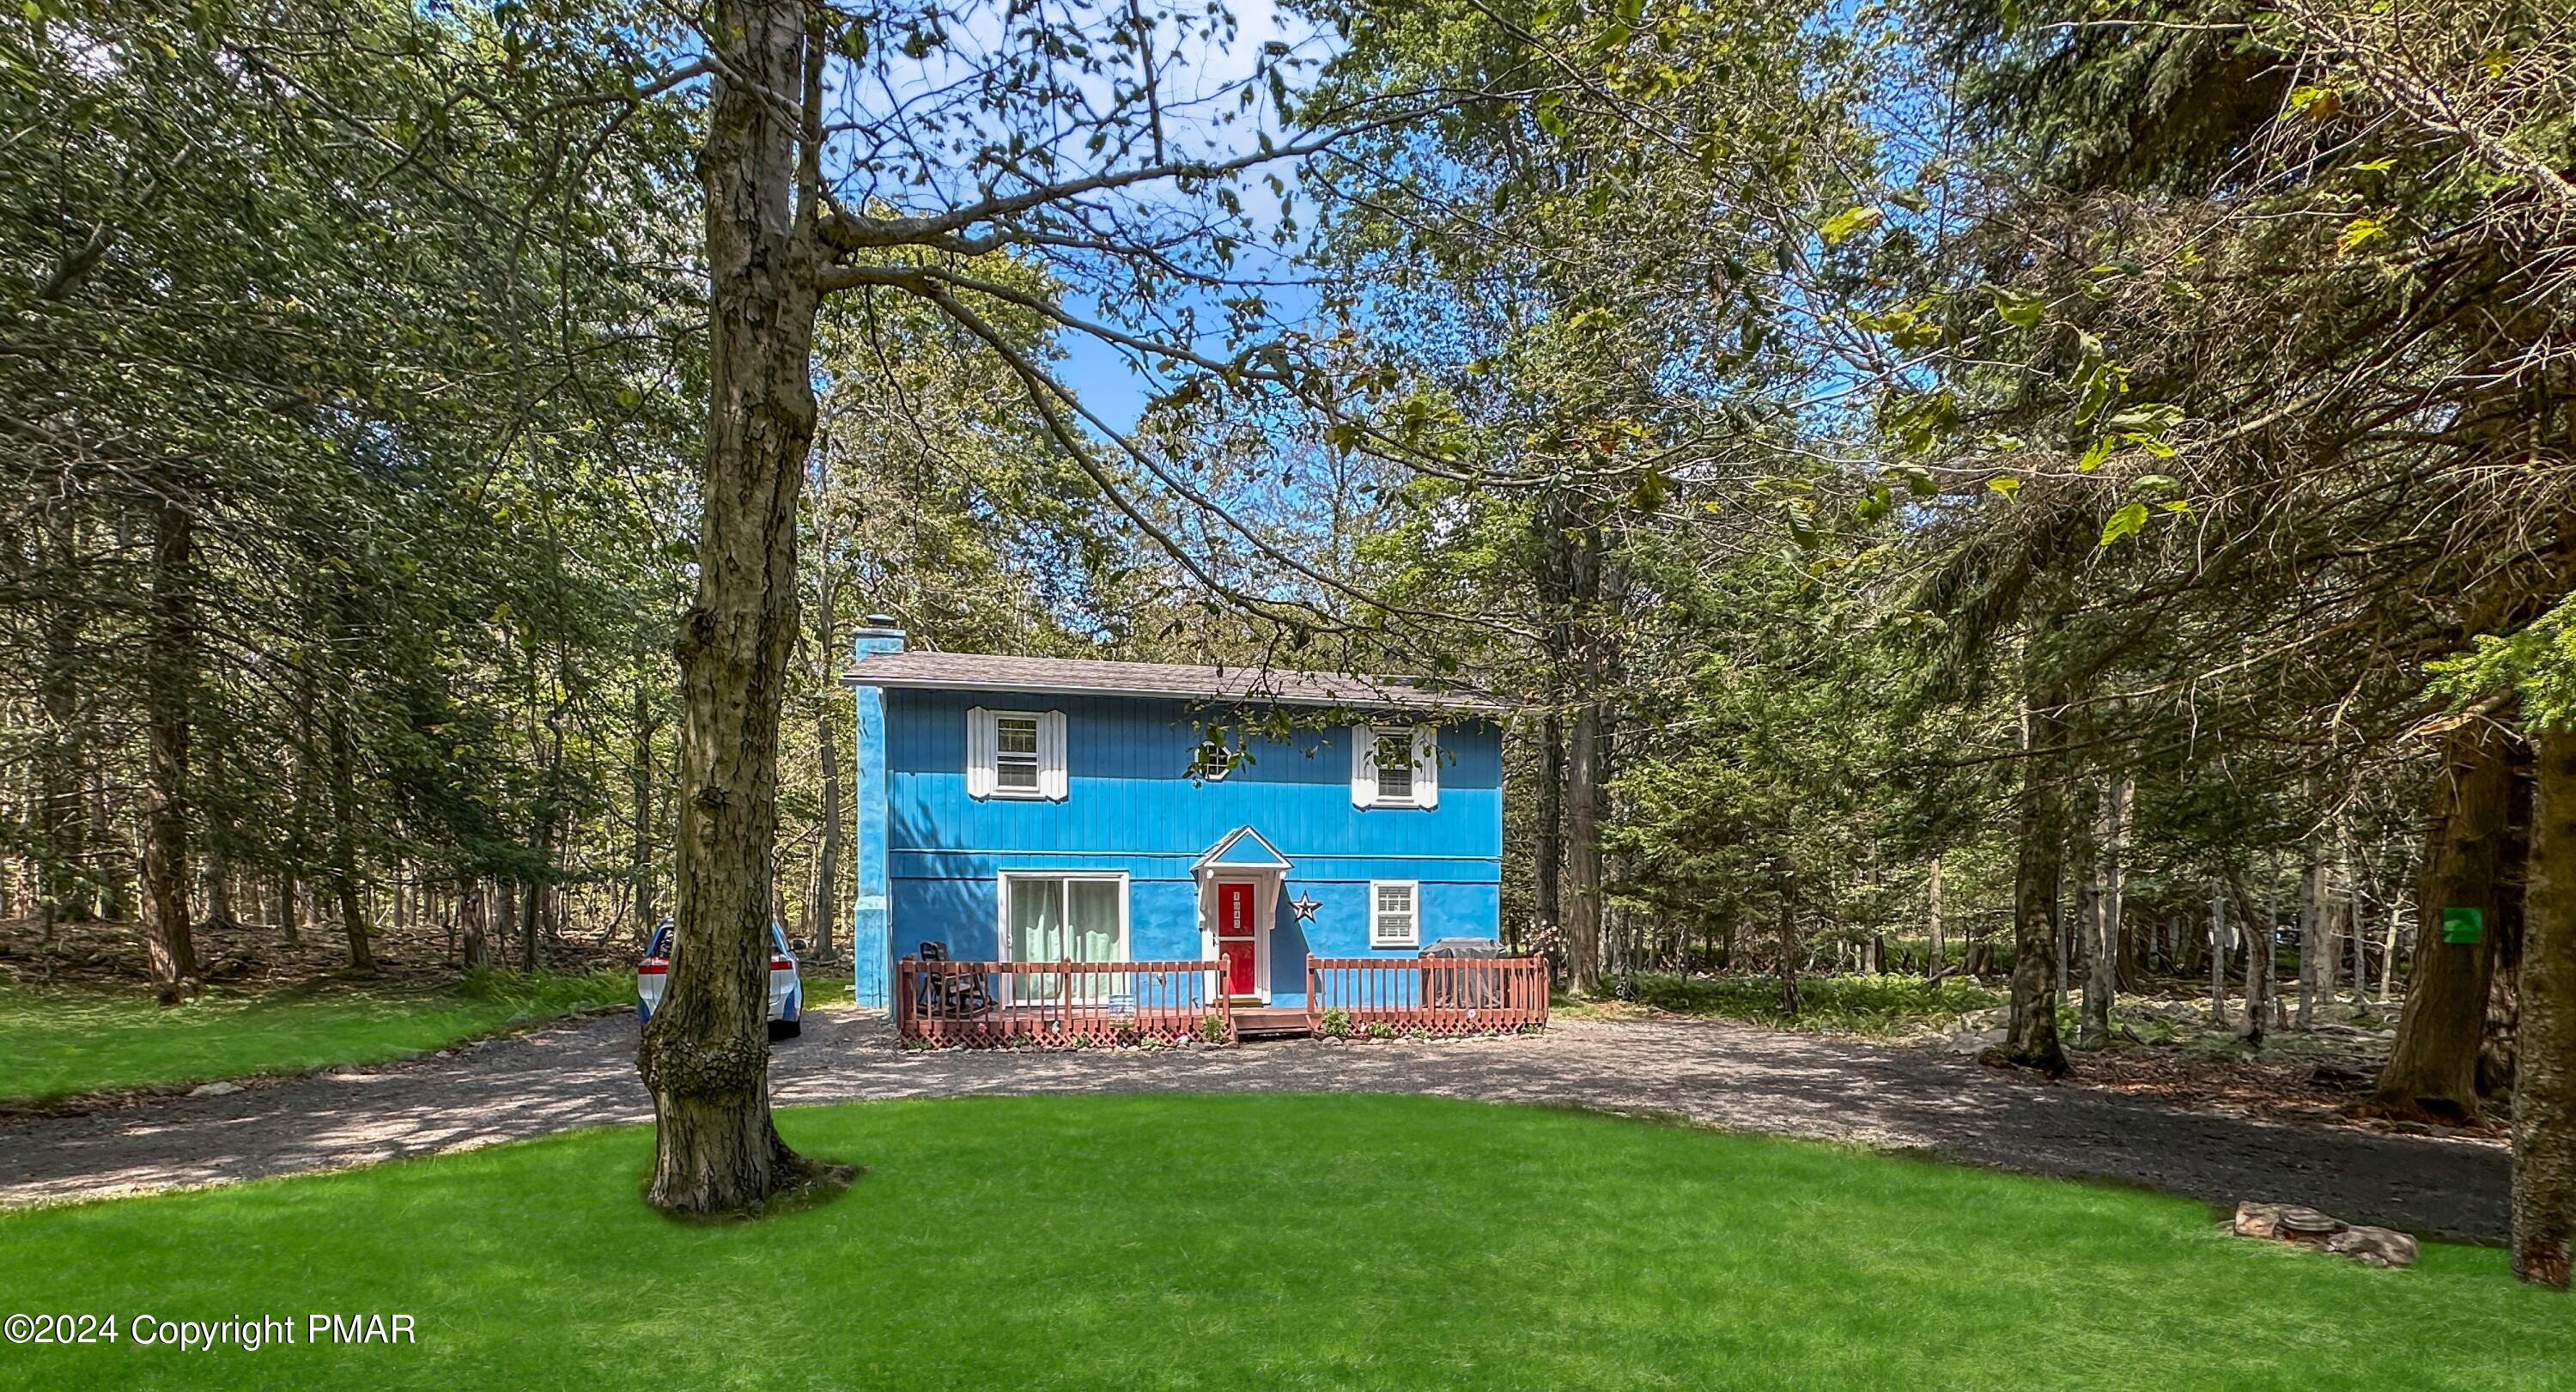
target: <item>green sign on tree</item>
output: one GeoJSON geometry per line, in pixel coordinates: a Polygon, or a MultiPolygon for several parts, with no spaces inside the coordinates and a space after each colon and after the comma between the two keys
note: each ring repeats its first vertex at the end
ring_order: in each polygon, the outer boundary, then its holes
{"type": "Polygon", "coordinates": [[[2442,929],[2444,942],[2454,944],[2475,944],[2482,940],[2483,912],[2479,907],[2453,906],[2442,910],[2442,929]]]}

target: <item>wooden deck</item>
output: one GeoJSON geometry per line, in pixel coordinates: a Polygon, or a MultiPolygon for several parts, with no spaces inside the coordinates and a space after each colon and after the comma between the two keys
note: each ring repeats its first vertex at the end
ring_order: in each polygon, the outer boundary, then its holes
{"type": "Polygon", "coordinates": [[[922,961],[907,956],[897,963],[895,1007],[899,1038],[909,1044],[930,1046],[1068,1048],[1182,1043],[1231,1044],[1242,1038],[1449,1036],[1511,1033],[1544,1028],[1548,1012],[1548,967],[1543,959],[1308,958],[1303,1006],[1241,1004],[1216,989],[1230,976],[1228,960],[1200,961],[1006,963],[987,961],[922,961]]]}

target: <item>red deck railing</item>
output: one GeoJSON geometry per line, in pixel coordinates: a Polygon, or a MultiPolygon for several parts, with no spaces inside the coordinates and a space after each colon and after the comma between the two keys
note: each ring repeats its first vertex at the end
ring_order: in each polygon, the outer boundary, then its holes
{"type": "Polygon", "coordinates": [[[1355,1030],[1382,1023],[1402,1031],[1420,1027],[1437,1036],[1511,1032],[1545,1025],[1549,1004],[1549,972],[1545,958],[1309,958],[1307,1008],[1310,1030],[1324,1031],[1327,1012],[1340,1011],[1355,1030]]]}
{"type": "MultiPolygon", "coordinates": [[[[895,1010],[899,1040],[933,1046],[1073,1048],[1194,1040],[1232,1044],[1238,1036],[1234,1007],[1221,990],[1228,961],[1073,962],[1029,963],[923,961],[909,956],[897,962],[895,1010]]],[[[1378,1025],[1445,1036],[1513,1032],[1544,1026],[1549,1014],[1549,971],[1543,957],[1514,958],[1309,958],[1305,1013],[1308,1032],[1321,1033],[1330,1013],[1357,1033],[1378,1025]]]]}
{"type": "Polygon", "coordinates": [[[1226,979],[1227,960],[1096,963],[1070,962],[1028,963],[924,961],[908,956],[897,962],[895,1008],[899,1040],[936,1046],[1071,1048],[1195,1040],[1231,1044],[1237,1039],[1232,1007],[1217,985],[1226,979]]]}

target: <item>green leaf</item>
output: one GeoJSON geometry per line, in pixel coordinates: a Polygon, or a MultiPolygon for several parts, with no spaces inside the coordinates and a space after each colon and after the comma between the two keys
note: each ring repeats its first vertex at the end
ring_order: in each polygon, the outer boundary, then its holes
{"type": "Polygon", "coordinates": [[[2364,216],[2350,221],[2337,238],[2336,245],[2338,253],[2349,254],[2386,239],[2389,235],[2387,223],[2383,218],[2364,216]]]}
{"type": "Polygon", "coordinates": [[[1871,230],[1884,221],[1886,215],[1883,209],[1871,206],[1855,206],[1826,219],[1818,231],[1827,245],[1834,245],[1852,236],[1871,230]]]}
{"type": "Polygon", "coordinates": [[[2008,325],[2025,330],[2037,329],[2045,319],[2046,299],[2040,292],[2012,290],[2001,287],[1989,287],[1998,314],[2008,325]]]}
{"type": "Polygon", "coordinates": [[[2103,410],[2110,401],[2115,385],[2114,375],[2107,364],[2097,363],[2084,372],[2079,381],[2079,396],[2075,420],[2079,424],[2088,423],[2103,410]]]}
{"type": "Polygon", "coordinates": [[[2103,528],[2099,545],[2108,547],[2141,531],[2149,519],[2149,510],[2143,502],[2132,501],[2114,512],[2103,528]]]}
{"type": "Polygon", "coordinates": [[[1533,104],[1533,115],[1542,132],[1553,138],[1564,136],[1568,127],[1559,112],[1563,99],[1563,93],[1553,90],[1541,94],[1533,104]]]}
{"type": "Polygon", "coordinates": [[[2098,469],[2107,461],[2116,445],[2115,437],[2105,436],[2096,440],[2079,459],[2077,466],[2079,473],[2089,473],[2098,469]]]}
{"type": "Polygon", "coordinates": [[[1809,524],[1807,507],[1800,502],[1792,501],[1784,504],[1783,509],[1784,518],[1792,538],[1801,549],[1812,551],[1822,544],[1824,538],[1809,524]]]}
{"type": "Polygon", "coordinates": [[[1986,487],[1991,491],[2008,499],[2013,499],[2023,484],[2018,477],[2010,475],[1999,475],[1986,480],[1986,487]]]}
{"type": "Polygon", "coordinates": [[[2103,425],[2109,431],[2127,431],[2159,435],[2183,419],[2184,413],[2180,407],[2161,403],[2140,403],[2125,407],[2111,416],[2103,425]]]}
{"type": "Polygon", "coordinates": [[[1884,483],[1873,483],[1862,499],[1856,504],[1855,511],[1860,521],[1866,524],[1874,524],[1889,515],[1893,505],[1891,492],[1884,483]]]}

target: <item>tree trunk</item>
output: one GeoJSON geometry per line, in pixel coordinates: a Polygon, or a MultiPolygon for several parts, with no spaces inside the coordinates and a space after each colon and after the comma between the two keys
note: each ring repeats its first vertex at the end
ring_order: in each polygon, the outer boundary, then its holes
{"type": "Polygon", "coordinates": [[[2120,983],[2121,953],[2121,925],[2124,914],[2125,880],[2125,851],[2135,783],[2127,773],[2113,775],[2104,797],[2096,865],[2100,882],[2087,986],[2088,1017],[2096,1015],[2091,1002],[2099,996],[2098,1022],[2103,1040],[2107,1044],[2111,1026],[2111,1013],[2120,983]]]}
{"type": "Polygon", "coordinates": [[[350,970],[370,975],[376,971],[362,906],[355,848],[355,829],[359,816],[355,788],[355,754],[346,711],[336,704],[329,716],[333,810],[332,878],[349,955],[350,970]]]}
{"type": "Polygon", "coordinates": [[[1931,858],[1928,869],[1926,896],[1928,935],[1927,978],[1938,980],[1945,970],[1947,954],[1942,906],[1942,859],[1937,854],[1931,858]]]}
{"type": "MultiPolygon", "coordinates": [[[[2072,999],[2073,978],[2081,961],[2079,952],[2090,944],[2093,920],[2099,908],[2098,844],[2099,788],[2089,778],[2078,784],[2069,812],[2066,872],[2071,892],[2060,897],[2070,911],[2062,910],[2058,940],[2058,970],[2055,993],[2056,1007],[2061,1017],[2068,1012],[2072,999]]],[[[2079,1013],[2079,1044],[2088,1038],[2089,1011],[2079,1013]]],[[[2094,1048],[2103,1040],[2098,1036],[2092,1036],[2094,1048]]]]}
{"type": "Polygon", "coordinates": [[[206,924],[210,927],[220,929],[230,928],[235,922],[230,868],[225,858],[219,851],[210,850],[206,860],[207,913],[206,924]]]}
{"type": "Polygon", "coordinates": [[[1539,738],[1540,775],[1537,781],[1536,825],[1533,845],[1534,911],[1542,942],[1562,943],[1563,929],[1561,883],[1563,848],[1563,796],[1566,773],[1565,741],[1562,723],[1553,708],[1542,719],[1539,738]]]}
{"type": "Polygon", "coordinates": [[[2211,991],[2210,1008],[2213,1025],[2222,1029],[2229,1028],[2230,1022],[2226,1007],[2226,965],[2231,939],[2220,880],[2212,879],[2211,884],[2210,913],[2211,966],[2211,991]]]}
{"type": "Polygon", "coordinates": [[[2387,910],[2382,948],[2382,963],[2376,991],[2376,1001],[2384,1009],[2393,999],[2393,980],[2400,953],[2400,923],[2405,911],[2405,901],[2401,894],[2390,901],[2387,910]]]}
{"type": "Polygon", "coordinates": [[[2513,1110],[2511,1201],[2511,1257],[2514,1273],[2524,1281],[2562,1289],[2570,1284],[2571,1241],[2576,1241],[2576,733],[2546,733],[2536,739],[2536,784],[2530,848],[2530,871],[2518,982],[2519,1004],[2513,1110]]]}
{"type": "Polygon", "coordinates": [[[2353,893],[2352,928],[2350,939],[2352,975],[2352,1001],[2356,1020],[2369,1018],[2371,1004],[2368,956],[2371,927],[2366,911],[2368,899],[2356,880],[2353,893]]]}
{"type": "Polygon", "coordinates": [[[552,832],[547,814],[540,814],[538,832],[532,839],[532,848],[536,853],[539,878],[528,882],[523,888],[520,909],[520,965],[523,972],[533,973],[540,968],[539,945],[540,925],[548,894],[546,878],[551,872],[549,853],[552,832]]]}
{"type": "Polygon", "coordinates": [[[777,0],[717,0],[709,41],[723,50],[699,166],[705,186],[712,403],[707,432],[697,595],[675,638],[683,695],[675,941],[664,1001],[643,1033],[637,1065],[656,1102],[656,1154],[648,1202],[667,1211],[694,1214],[747,1213],[815,1171],[776,1135],[767,1092],[766,973],[780,717],[797,630],[797,500],[817,419],[810,350],[819,298],[813,198],[798,199],[800,181],[813,181],[812,146],[773,104],[775,94],[803,92],[807,120],[819,122],[821,56],[808,50],[804,6],[777,0]]]}
{"type": "Polygon", "coordinates": [[[1565,847],[1568,903],[1563,906],[1570,988],[1576,995],[1596,995],[1600,985],[1602,936],[1600,812],[1603,709],[1596,701],[1577,706],[1569,744],[1565,847]]]}
{"type": "Polygon", "coordinates": [[[2298,995],[2294,1027],[2302,1032],[2312,1028],[2317,994],[2317,963],[2323,938],[2326,933],[2325,873],[2321,849],[2312,839],[2307,847],[2307,856],[2302,878],[2298,967],[2298,995]]]}
{"type": "Polygon", "coordinates": [[[282,933],[284,946],[291,951],[301,947],[300,927],[296,915],[296,878],[291,872],[280,872],[276,886],[275,914],[282,933]]]}
{"type": "Polygon", "coordinates": [[[1962,953],[1962,974],[1974,979],[1983,979],[1992,969],[1992,945],[1988,937],[1989,929],[1972,917],[1967,929],[1968,937],[1962,953]]]}
{"type": "Polygon", "coordinates": [[[2119,839],[2124,825],[2120,803],[2127,780],[2116,776],[2100,791],[2088,840],[2089,851],[2078,922],[2086,954],[2087,977],[2079,1028],[2079,1042],[2089,1048],[2107,1048],[2111,1039],[2111,1006],[2117,983],[2117,915],[2119,839]]]}
{"type": "Polygon", "coordinates": [[[2026,697],[2024,720],[2026,736],[2015,895],[2015,961],[2011,972],[2007,1037],[1999,1052],[2002,1061],[2061,1077],[2068,1071],[2054,1005],[2066,817],[2061,779],[2064,769],[2059,711],[2065,702],[2062,692],[2042,688],[2026,697]]]}
{"type": "Polygon", "coordinates": [[[1784,895],[1779,910],[1777,972],[1781,987],[1782,1009],[1794,1021],[1801,1009],[1798,974],[1800,952],[1797,936],[1794,900],[1784,895]]]}
{"type": "MultiPolygon", "coordinates": [[[[140,859],[142,848],[127,841],[119,824],[118,809],[112,805],[109,782],[103,763],[93,760],[88,773],[86,843],[91,848],[90,865],[96,885],[83,895],[77,917],[85,921],[125,922],[133,918],[134,877],[126,865],[140,859]]],[[[94,721],[83,748],[105,747],[94,721]]]]}
{"type": "Polygon", "coordinates": [[[2328,897],[2327,901],[2329,930],[2321,963],[2320,1005],[2333,1005],[2344,986],[2344,975],[2347,963],[2347,946],[2356,930],[2357,902],[2351,885],[2341,874],[2339,861],[2330,861],[2328,897]]]}
{"type": "MultiPolygon", "coordinates": [[[[2249,913],[2248,952],[2246,971],[2247,1025],[2245,1037],[2250,1045],[2260,1049],[2273,1021],[2275,995],[2273,981],[2275,969],[2274,936],[2278,919],[2278,866],[2273,864],[2267,877],[2265,914],[2260,924],[2253,924],[2249,913]]],[[[2240,906],[2244,904],[2244,896],[2239,889],[2240,906]]]]}
{"type": "Polygon", "coordinates": [[[57,478],[56,497],[47,501],[46,549],[49,577],[56,591],[43,619],[43,670],[37,684],[44,729],[37,770],[35,824],[40,835],[38,901],[40,938],[50,943],[56,921],[78,917],[90,891],[78,870],[88,851],[87,822],[83,812],[81,770],[85,762],[82,745],[80,650],[82,617],[72,598],[79,593],[79,525],[70,499],[71,479],[67,469],[57,478]]]}
{"type": "Polygon", "coordinates": [[[2515,759],[2509,734],[2483,723],[2461,727],[2445,737],[2434,793],[2434,811],[2419,871],[2416,893],[2418,927],[2412,972],[2392,1049],[2372,1098],[2373,1110],[2395,1116],[2457,1124],[2480,1115],[2477,1068],[2500,937],[2521,876],[2525,847],[2514,829],[2515,759]],[[2442,915],[2448,907],[2475,909],[2484,923],[2478,942],[2461,944],[2444,941],[2442,915]]]}
{"type": "Polygon", "coordinates": [[[637,942],[647,941],[658,922],[656,899],[656,872],[652,852],[653,785],[657,777],[652,745],[656,726],[651,717],[651,705],[643,678],[644,658],[640,652],[637,657],[638,678],[633,701],[633,741],[630,762],[632,812],[630,869],[637,942]]]}
{"type": "Polygon", "coordinates": [[[191,885],[187,780],[197,656],[191,587],[194,564],[193,519],[169,480],[153,512],[153,567],[149,648],[144,680],[148,730],[148,762],[142,866],[145,906],[143,935],[153,978],[163,1003],[175,1003],[194,990],[196,970],[191,931],[191,885]]]}
{"type": "MultiPolygon", "coordinates": [[[[812,902],[811,949],[820,960],[832,960],[838,911],[837,893],[844,846],[843,777],[833,702],[820,702],[815,724],[822,775],[820,810],[822,821],[816,854],[817,862],[812,902]]],[[[827,615],[820,626],[823,653],[837,653],[834,628],[827,615]]]]}
{"type": "Polygon", "coordinates": [[[462,965],[469,972],[484,969],[490,965],[490,953],[486,933],[487,887],[478,879],[461,883],[458,891],[459,915],[463,923],[462,965]]]}

